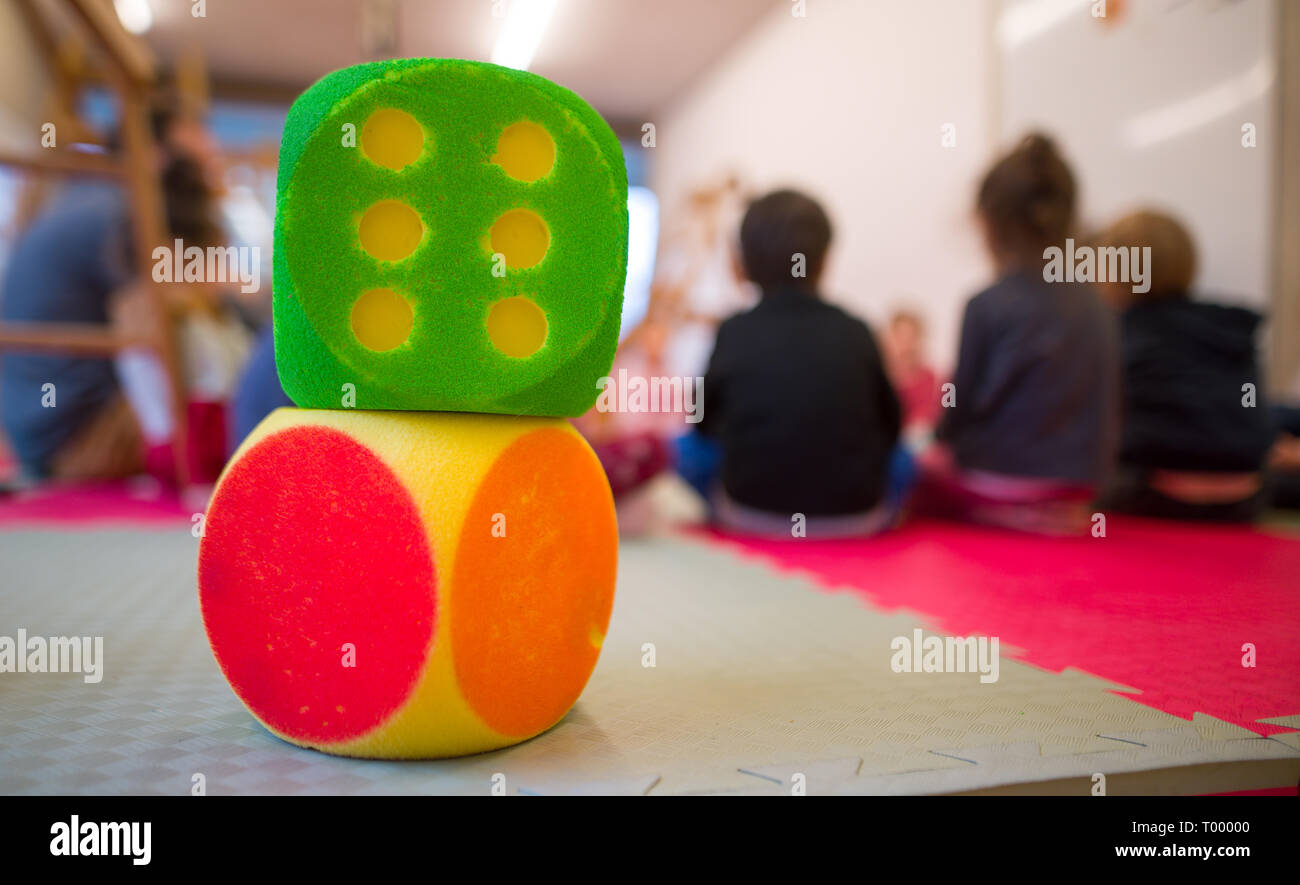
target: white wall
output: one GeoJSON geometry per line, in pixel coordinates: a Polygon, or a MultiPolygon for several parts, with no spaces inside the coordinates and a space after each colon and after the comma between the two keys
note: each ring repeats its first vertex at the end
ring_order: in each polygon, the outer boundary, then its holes
{"type": "Polygon", "coordinates": [[[962,303],[984,283],[987,270],[970,217],[975,183],[989,153],[986,56],[987,0],[807,0],[806,18],[793,18],[790,4],[782,4],[704,76],[690,92],[659,114],[651,175],[666,217],[680,211],[683,193],[735,169],[747,185],[760,190],[791,184],[823,200],[837,228],[824,288],[829,298],[877,325],[902,302],[923,308],[931,320],[932,355],[945,367],[953,359],[962,303]],[[948,122],[956,125],[957,147],[941,147],[941,127],[948,122]]]}
{"type": "Polygon", "coordinates": [[[1198,286],[1218,299],[1268,307],[1273,261],[1276,68],[1275,49],[1277,13],[1274,0],[1187,0],[1178,4],[1156,0],[1129,0],[1126,13],[1113,23],[1093,19],[1090,0],[1007,0],[1003,21],[1010,29],[1001,35],[1002,137],[1009,138],[1034,126],[1058,134],[1083,185],[1083,220],[1099,225],[1142,203],[1168,208],[1188,224],[1198,244],[1202,261],[1198,286]],[[1242,148],[1242,124],[1255,124],[1259,147],[1242,148]]]}

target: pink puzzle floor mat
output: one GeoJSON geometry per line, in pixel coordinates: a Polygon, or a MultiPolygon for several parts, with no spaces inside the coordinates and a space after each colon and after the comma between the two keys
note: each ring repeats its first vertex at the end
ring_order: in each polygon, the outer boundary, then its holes
{"type": "Polygon", "coordinates": [[[1300,713],[1300,538],[1250,528],[1175,524],[1133,519],[1111,519],[1102,538],[1040,538],[971,526],[921,521],[873,538],[845,540],[763,540],[708,532],[709,540],[784,570],[806,574],[831,591],[848,588],[883,610],[903,608],[924,614],[936,628],[957,635],[998,636],[1007,654],[1056,673],[1070,666],[1135,689],[1134,700],[1185,719],[1202,712],[1266,736],[1295,729],[1260,721],[1300,713]]]}

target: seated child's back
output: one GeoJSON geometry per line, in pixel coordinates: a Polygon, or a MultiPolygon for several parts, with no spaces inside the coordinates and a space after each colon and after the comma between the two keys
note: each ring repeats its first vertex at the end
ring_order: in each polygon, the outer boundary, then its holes
{"type": "Polygon", "coordinates": [[[1009,273],[969,301],[963,323],[959,361],[953,380],[955,404],[945,410],[939,436],[950,443],[958,467],[1002,475],[1059,480],[1086,486],[1099,482],[1113,448],[1116,401],[1116,337],[1110,312],[1088,285],[1073,283],[1047,283],[1031,271],[1009,273]]]}
{"type": "Polygon", "coordinates": [[[1118,474],[1108,499],[1111,506],[1155,516],[1216,519],[1250,519],[1263,506],[1262,471],[1276,431],[1261,393],[1255,338],[1262,317],[1247,308],[1192,301],[1189,294],[1196,266],[1195,247],[1188,232],[1174,219],[1158,212],[1138,211],[1119,220],[1103,234],[1103,243],[1111,247],[1151,249],[1151,277],[1147,292],[1137,294],[1118,284],[1104,287],[1108,299],[1122,309],[1123,415],[1118,474]]]}
{"type": "Polygon", "coordinates": [[[1064,247],[1073,223],[1075,204],[1074,175],[1049,138],[1032,134],[991,167],[980,186],[976,208],[988,250],[998,272],[998,280],[967,303],[954,384],[937,436],[950,446],[957,469],[968,473],[993,474],[996,481],[1024,487],[1066,485],[1087,491],[1101,482],[1113,456],[1118,416],[1118,348],[1114,316],[1090,286],[1072,282],[1047,282],[1044,270],[1050,249],[1064,247]]]}
{"type": "Polygon", "coordinates": [[[1242,307],[1195,302],[1183,295],[1138,303],[1125,312],[1122,322],[1124,370],[1124,425],[1120,455],[1121,464],[1189,471],[1260,471],[1275,434],[1263,402],[1255,408],[1244,407],[1243,384],[1260,385],[1260,375],[1256,359],[1255,334],[1261,315],[1242,307]]]}
{"type": "Polygon", "coordinates": [[[740,228],[744,273],[762,289],[762,299],[756,307],[721,324],[705,381],[702,432],[719,440],[723,449],[722,484],[726,496],[743,507],[783,515],[840,516],[870,512],[882,501],[890,456],[899,435],[900,405],[885,373],[878,347],[866,324],[820,299],[816,286],[830,238],[830,222],[815,201],[795,192],[779,191],[752,203],[740,228]],[[793,275],[801,256],[807,276],[793,275]]]}

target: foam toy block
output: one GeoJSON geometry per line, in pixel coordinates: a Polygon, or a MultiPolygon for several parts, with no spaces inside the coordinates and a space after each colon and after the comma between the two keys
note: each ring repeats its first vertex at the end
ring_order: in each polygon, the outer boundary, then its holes
{"type": "Polygon", "coordinates": [[[242,702],[271,732],[293,743],[341,755],[378,758],[423,758],[459,755],[499,748],[534,736],[558,722],[579,696],[596,662],[610,616],[616,568],[617,532],[611,491],[596,457],[582,437],[561,419],[449,414],[281,409],[271,414],[241,446],[216,485],[198,555],[202,619],[218,665],[242,702]]]}
{"type": "Polygon", "coordinates": [[[292,106],[284,130],[278,171],[274,259],[275,358],[285,393],[301,407],[338,409],[352,395],[356,408],[576,416],[590,408],[598,394],[597,380],[608,373],[617,342],[627,258],[627,177],[620,143],[605,121],[577,95],[536,75],[483,63],[439,59],[405,59],[359,65],[334,72],[313,85],[292,106]]]}

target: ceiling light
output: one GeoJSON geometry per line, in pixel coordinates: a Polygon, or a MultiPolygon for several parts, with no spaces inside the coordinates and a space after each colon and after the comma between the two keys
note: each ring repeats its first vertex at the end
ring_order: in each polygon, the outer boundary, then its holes
{"type": "Polygon", "coordinates": [[[118,18],[126,30],[133,34],[142,34],[149,30],[153,22],[153,15],[148,0],[114,0],[114,7],[118,18]]]}
{"type": "Polygon", "coordinates": [[[1137,115],[1124,123],[1122,129],[1123,137],[1129,146],[1136,149],[1144,149],[1165,141],[1175,139],[1224,117],[1267,95],[1274,83],[1274,71],[1270,60],[1261,59],[1249,69],[1233,77],[1227,78],[1212,87],[1159,108],[1137,115]]]}
{"type": "Polygon", "coordinates": [[[1086,5],[1078,0],[1023,0],[1019,4],[1006,8],[999,20],[997,27],[1000,41],[1005,49],[1010,50],[1032,41],[1051,31],[1075,15],[1085,15],[1088,11],[1086,5]]]}
{"type": "Polygon", "coordinates": [[[521,70],[528,70],[557,4],[558,0],[510,0],[506,18],[491,56],[491,61],[496,64],[521,70]]]}

